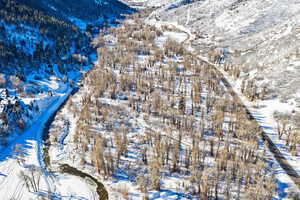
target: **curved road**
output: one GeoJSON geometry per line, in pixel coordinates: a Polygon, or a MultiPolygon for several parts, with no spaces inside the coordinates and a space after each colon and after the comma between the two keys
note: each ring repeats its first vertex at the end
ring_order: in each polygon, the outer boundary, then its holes
{"type": "MultiPolygon", "coordinates": [[[[53,183],[52,179],[49,178],[49,173],[47,173],[47,169],[44,163],[42,146],[43,144],[43,136],[44,130],[49,120],[57,111],[64,102],[68,98],[72,91],[69,86],[65,87],[63,85],[64,91],[60,91],[57,95],[52,97],[51,101],[48,105],[36,120],[26,131],[19,135],[1,152],[0,157],[0,170],[3,175],[0,178],[0,193],[1,199],[9,199],[18,197],[25,194],[27,190],[25,186],[24,180],[19,176],[21,171],[30,171],[35,168],[41,172],[41,177],[43,181],[41,181],[41,185],[44,193],[47,193],[48,191],[55,192],[55,186],[53,183]],[[23,161],[21,164],[17,162],[14,154],[14,149],[17,144],[21,145],[24,156],[20,156],[23,161]]],[[[24,199],[23,197],[18,199],[24,199]]]]}

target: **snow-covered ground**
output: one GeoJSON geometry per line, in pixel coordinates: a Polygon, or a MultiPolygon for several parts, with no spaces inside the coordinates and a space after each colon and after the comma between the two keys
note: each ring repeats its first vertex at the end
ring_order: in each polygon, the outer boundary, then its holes
{"type": "MultiPolygon", "coordinates": [[[[133,5],[137,5],[145,7],[158,7],[163,6],[170,3],[172,0],[123,0],[125,2],[132,5],[133,3],[133,5]]],[[[176,2],[176,0],[174,0],[172,1],[174,2],[176,2]]]]}
{"type": "Polygon", "coordinates": [[[160,47],[162,47],[164,43],[165,43],[167,39],[171,39],[176,41],[180,43],[186,40],[187,38],[188,40],[188,35],[185,33],[181,33],[177,32],[165,31],[167,32],[163,32],[163,35],[159,37],[155,40],[156,44],[160,47]]]}

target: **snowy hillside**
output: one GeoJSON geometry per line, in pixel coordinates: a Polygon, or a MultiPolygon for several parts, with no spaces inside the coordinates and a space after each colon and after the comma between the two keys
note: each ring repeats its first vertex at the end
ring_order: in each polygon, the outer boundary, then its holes
{"type": "Polygon", "coordinates": [[[197,1],[199,0],[179,0],[181,1],[175,0],[122,0],[125,2],[129,4],[130,5],[134,5],[146,8],[151,7],[159,7],[167,5],[170,5],[170,9],[172,6],[173,8],[176,7],[187,4],[197,1]]]}
{"type": "Polygon", "coordinates": [[[191,4],[172,9],[167,9],[162,12],[158,13],[162,20],[172,21],[176,21],[197,33],[198,38],[194,43],[197,49],[204,54],[208,52],[211,48],[222,47],[228,50],[230,54],[228,62],[239,66],[249,78],[259,80],[261,85],[263,82],[267,83],[273,95],[277,95],[283,100],[294,98],[299,105],[300,101],[299,97],[300,93],[299,86],[300,62],[299,46],[300,38],[300,34],[299,30],[300,22],[300,2],[296,0],[270,1],[246,0],[248,1],[224,0],[208,0],[204,1],[198,1],[191,4]]]}
{"type": "Polygon", "coordinates": [[[72,1],[68,2],[54,1],[32,1],[0,0],[0,87],[6,89],[5,94],[1,99],[1,107],[2,107],[0,123],[0,135],[3,139],[0,144],[6,144],[8,139],[9,140],[14,138],[9,138],[11,133],[18,133],[27,128],[35,118],[38,111],[42,111],[43,107],[40,102],[46,101],[49,98],[62,90],[61,86],[69,83],[72,85],[79,80],[81,73],[91,66],[95,60],[95,51],[90,44],[93,35],[98,32],[99,28],[105,26],[117,23],[116,20],[124,17],[122,15],[134,11],[118,1],[105,2],[83,1],[72,1]],[[89,15],[85,12],[81,11],[90,9],[89,15]]]}
{"type": "Polygon", "coordinates": [[[19,1],[32,8],[40,10],[46,14],[53,15],[62,19],[67,19],[70,17],[74,17],[83,20],[90,21],[90,22],[98,20],[102,18],[104,22],[110,18],[120,18],[122,14],[131,13],[129,12],[133,10],[131,8],[117,0],[69,0],[62,1],[60,0],[43,0],[39,1],[33,0],[27,1],[29,0],[19,0],[19,1]]]}

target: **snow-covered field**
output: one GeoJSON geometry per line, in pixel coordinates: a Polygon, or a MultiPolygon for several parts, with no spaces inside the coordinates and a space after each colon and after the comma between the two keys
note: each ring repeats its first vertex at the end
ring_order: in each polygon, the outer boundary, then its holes
{"type": "MultiPolygon", "coordinates": [[[[159,7],[170,3],[171,0],[123,0],[124,2],[135,5],[135,4],[138,5],[145,7],[150,7],[154,6],[155,7],[159,7]]],[[[176,0],[172,1],[175,2],[176,2],[176,0]]]]}

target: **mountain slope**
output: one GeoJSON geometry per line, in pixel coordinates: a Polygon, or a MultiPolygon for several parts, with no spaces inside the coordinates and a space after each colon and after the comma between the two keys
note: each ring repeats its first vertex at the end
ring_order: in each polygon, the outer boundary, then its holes
{"type": "Polygon", "coordinates": [[[1,94],[0,103],[0,144],[6,144],[10,133],[16,133],[21,132],[33,121],[40,109],[44,108],[43,104],[48,101],[51,97],[61,93],[68,84],[72,85],[79,80],[82,72],[90,69],[95,59],[95,51],[90,45],[94,32],[105,25],[116,24],[116,19],[123,19],[123,14],[127,14],[133,12],[133,10],[116,0],[107,2],[90,0],[86,1],[66,1],[8,0],[0,0],[0,90],[1,94]],[[76,26],[80,21],[87,29],[76,26]]]}
{"type": "Polygon", "coordinates": [[[256,80],[258,86],[267,83],[271,92],[270,96],[278,96],[283,100],[294,98],[299,104],[299,97],[298,78],[300,73],[299,62],[300,61],[299,50],[300,35],[299,31],[300,5],[299,1],[291,0],[277,1],[235,0],[218,1],[216,0],[197,1],[191,4],[172,9],[166,9],[158,15],[162,20],[173,21],[177,21],[181,24],[187,26],[198,34],[198,38],[194,43],[198,50],[204,54],[208,53],[210,49],[219,48],[225,48],[228,53],[230,53],[228,62],[240,68],[245,73],[243,78],[256,80]]]}
{"type": "Polygon", "coordinates": [[[88,38],[80,32],[78,28],[70,22],[70,18],[75,17],[79,20],[84,20],[88,18],[95,20],[101,18],[103,23],[110,19],[111,23],[116,19],[121,18],[122,14],[130,13],[131,10],[123,4],[116,1],[101,5],[97,4],[93,1],[72,1],[68,4],[59,3],[60,1],[30,1],[0,0],[1,7],[0,12],[1,19],[0,22],[0,36],[2,49],[2,66],[10,65],[15,66],[26,65],[28,58],[30,62],[37,57],[44,57],[44,60],[55,59],[55,62],[60,61],[59,57],[66,56],[72,44],[74,53],[79,52],[81,47],[89,45],[88,38]],[[91,12],[82,12],[91,7],[91,12]],[[29,59],[29,54],[34,57],[29,59]],[[39,55],[44,53],[46,56],[39,55]],[[58,6],[57,10],[54,6],[58,6]],[[29,48],[28,43],[31,43],[29,48]],[[15,50],[21,50],[20,52],[15,50]],[[21,48],[25,46],[26,48],[21,48]]]}
{"type": "Polygon", "coordinates": [[[126,5],[122,3],[117,0],[108,0],[110,1],[101,0],[95,1],[97,0],[67,0],[63,1],[57,0],[43,0],[39,1],[33,0],[18,0],[31,8],[37,9],[46,13],[50,15],[55,15],[67,19],[71,16],[78,18],[82,20],[87,20],[91,21],[93,20],[97,20],[102,17],[105,19],[110,18],[108,17],[120,18],[122,14],[128,13],[131,9],[126,5]]]}

